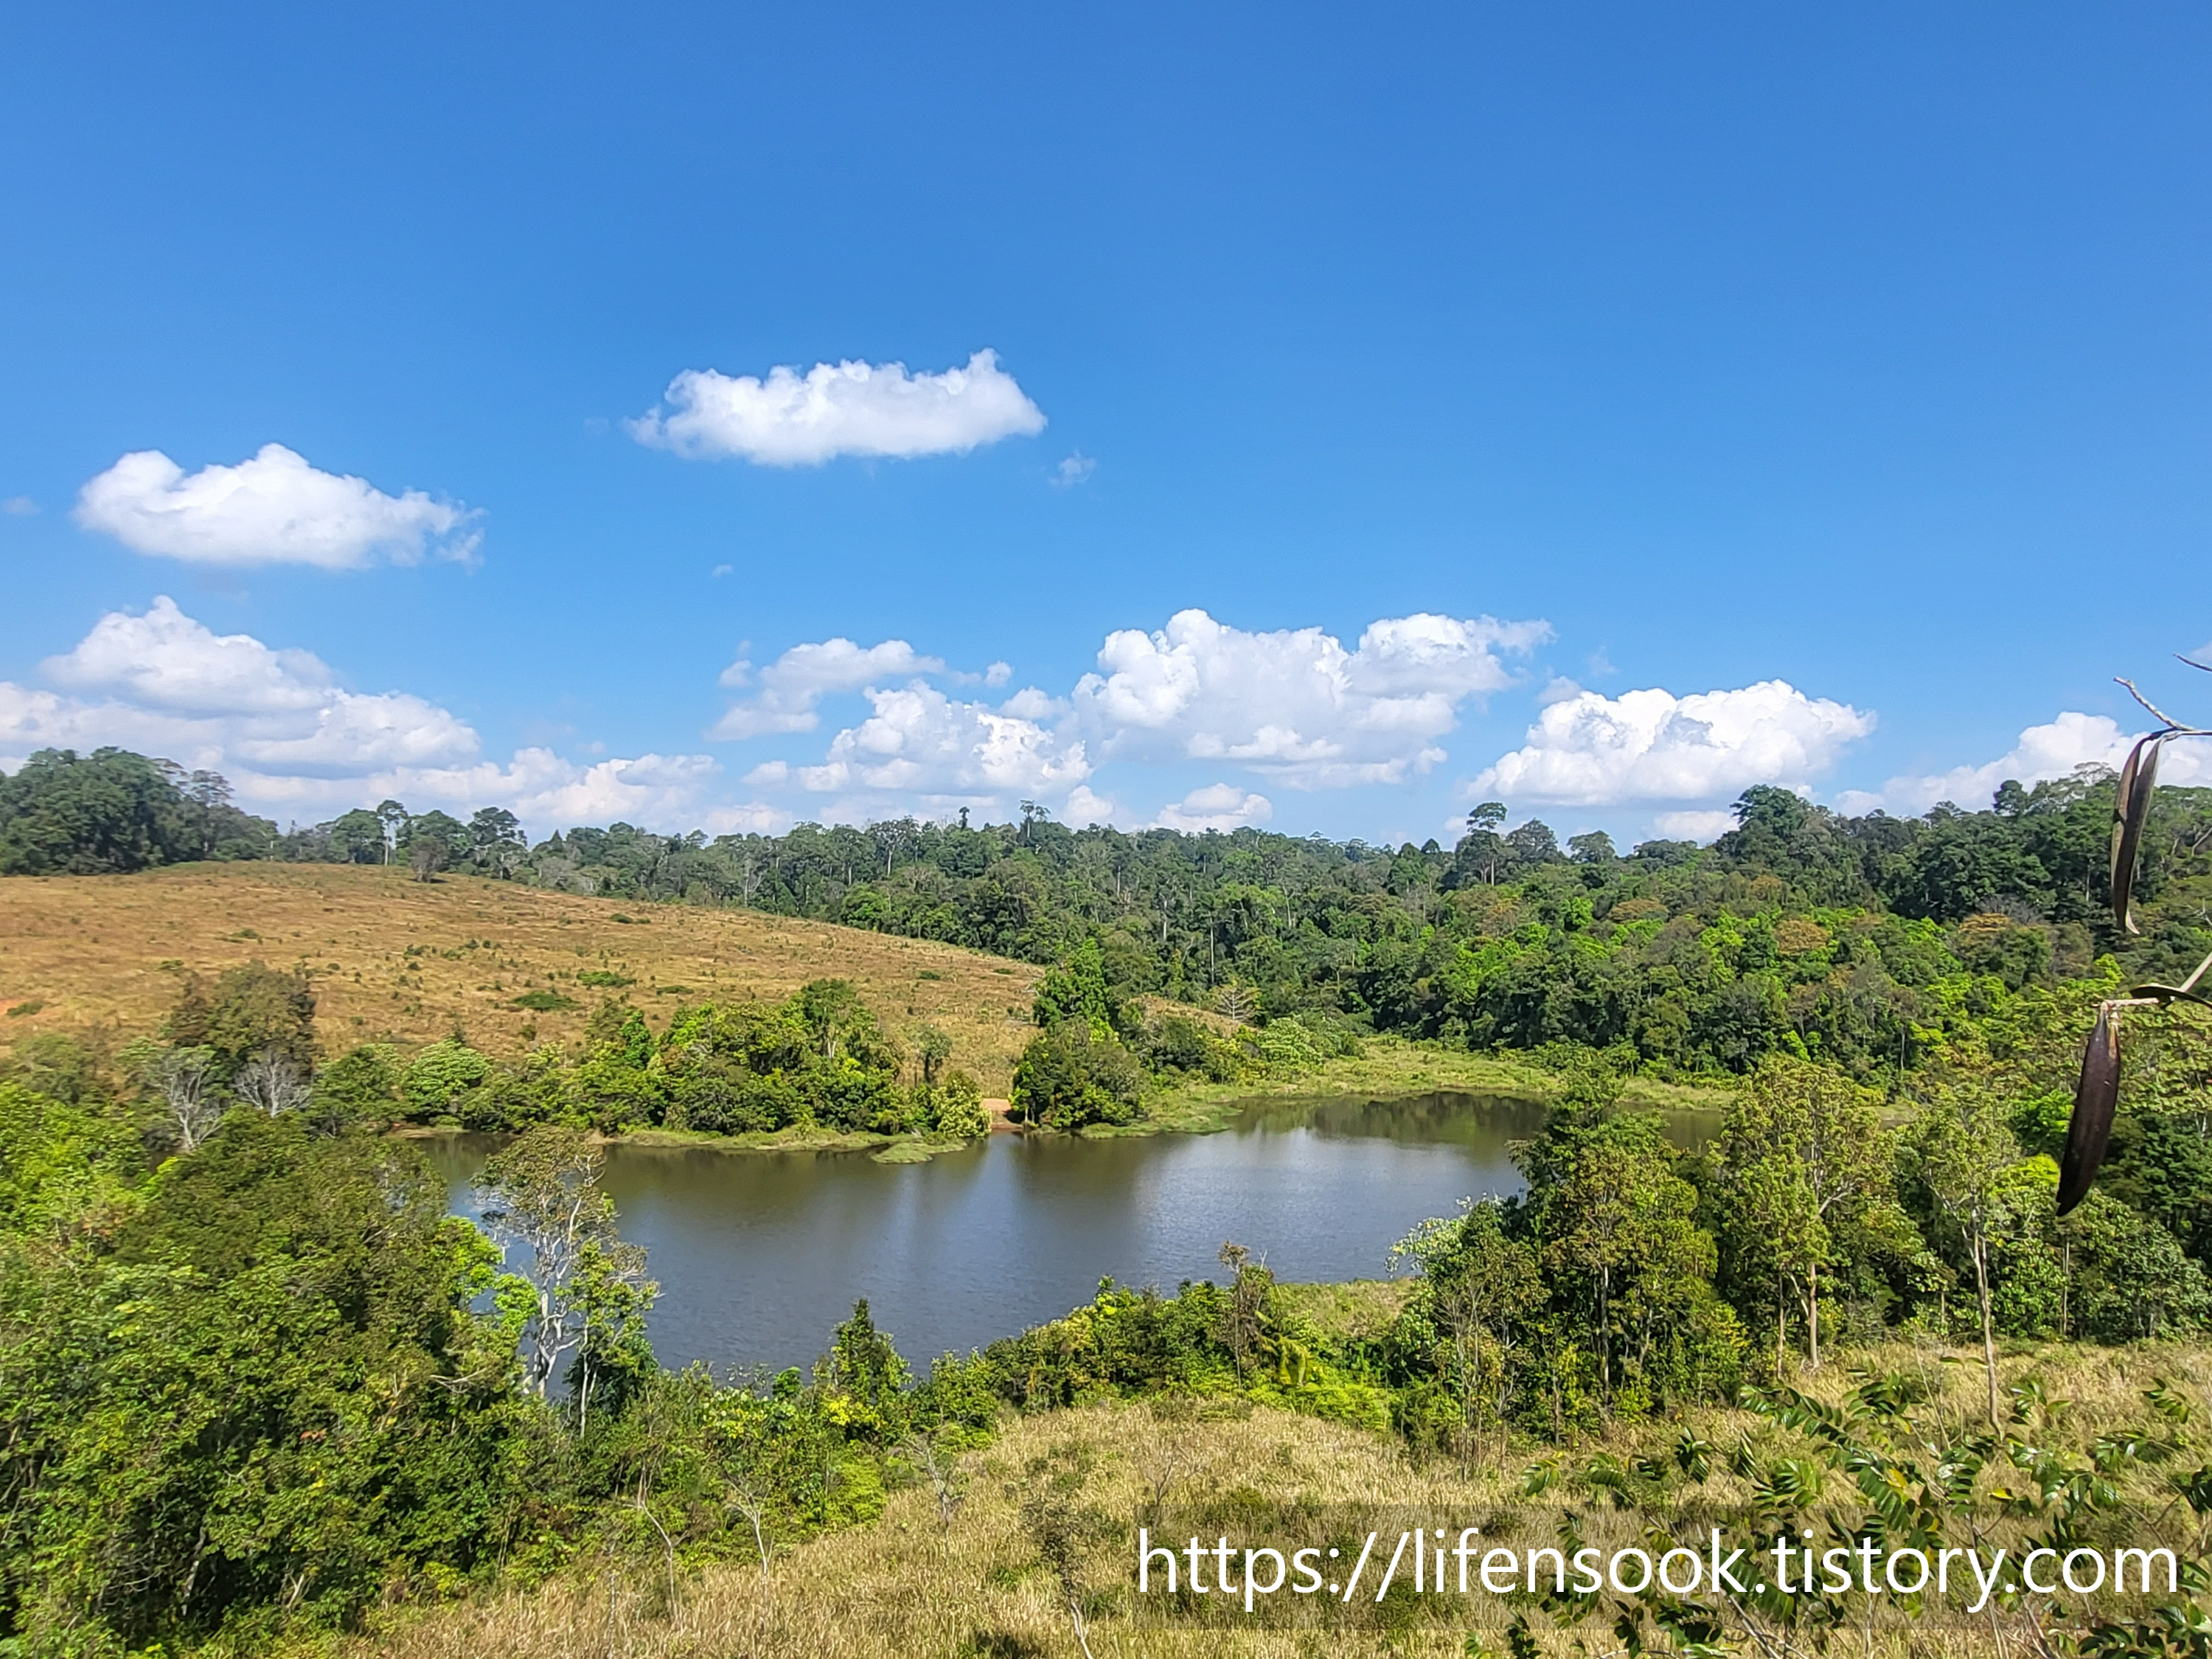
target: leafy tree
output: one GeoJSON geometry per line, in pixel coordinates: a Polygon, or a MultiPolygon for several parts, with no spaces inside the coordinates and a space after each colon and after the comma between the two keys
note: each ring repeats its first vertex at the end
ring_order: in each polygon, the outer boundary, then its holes
{"type": "Polygon", "coordinates": [[[342,862],[358,864],[382,864],[390,861],[386,824],[377,813],[362,808],[343,813],[330,823],[329,831],[333,854],[342,862]]]}
{"type": "Polygon", "coordinates": [[[83,757],[70,750],[43,750],[33,754],[12,777],[0,777],[0,874],[101,874],[135,871],[172,861],[186,854],[176,788],[153,762],[124,750],[106,747],[83,757]]]}
{"type": "Polygon", "coordinates": [[[2167,1229],[2104,1191],[2094,1191],[2057,1225],[2069,1259],[2069,1297],[2072,1332],[2116,1343],[2202,1330],[2212,1323],[2212,1297],[2203,1267],[2188,1256],[2167,1229]]]}
{"type": "Polygon", "coordinates": [[[514,812],[504,808],[486,807],[476,811],[466,828],[467,855],[471,866],[499,878],[507,878],[519,867],[527,852],[527,838],[514,812]]]}
{"type": "Polygon", "coordinates": [[[1893,1202],[1888,1146],[1874,1100],[1834,1070],[1779,1057],[1766,1060],[1740,1088],[1723,1122],[1719,1149],[1724,1231],[1737,1255],[1765,1263],[1779,1293],[1794,1288],[1803,1308],[1810,1364],[1816,1370],[1820,1363],[1820,1273],[1841,1258],[1846,1237],[1864,1234],[1870,1212],[1893,1202]]]}
{"type": "Polygon", "coordinates": [[[1127,1123],[1135,1118],[1142,1075],[1133,1056],[1117,1040],[1095,1037],[1087,1022],[1065,1020],[1030,1041],[1016,1067],[1010,1102],[1012,1113],[1019,1121],[1049,1128],[1073,1131],[1094,1123],[1127,1123]]]}
{"type": "MultiPolygon", "coordinates": [[[[410,1061],[398,1080],[398,1091],[410,1115],[423,1121],[458,1113],[468,1094],[482,1086],[492,1074],[490,1061],[465,1043],[449,1039],[427,1046],[410,1061]]],[[[373,1073],[362,1078],[362,1085],[374,1087],[373,1073]]],[[[367,1061],[361,1069],[368,1074],[367,1061]]]]}
{"type": "Polygon", "coordinates": [[[1923,1106],[1905,1141],[1912,1174],[1941,1231],[1963,1252],[1973,1276],[1984,1356],[1988,1413],[1993,1427],[2000,1431],[1991,1280],[1991,1253],[2017,1226],[2018,1216],[2007,1201],[2008,1173],[2021,1162],[2017,1143],[1987,1079],[1968,1076],[1946,1085],[1923,1106]]]}
{"type": "Polygon", "coordinates": [[[466,859],[472,844],[468,828],[441,811],[434,811],[406,819],[398,848],[407,855],[411,873],[417,881],[430,881],[440,872],[466,859]]]}
{"type": "Polygon", "coordinates": [[[939,1138],[967,1139],[989,1133],[990,1118],[982,1103],[981,1091],[975,1079],[964,1071],[956,1070],[950,1073],[936,1098],[932,1127],[939,1138]]]}
{"type": "Polygon", "coordinates": [[[1595,830],[1571,837],[1568,845],[1572,862],[1588,866],[1607,866],[1613,862],[1619,855],[1610,837],[1605,831],[1595,830]]]}
{"type": "Polygon", "coordinates": [[[173,1043],[210,1049],[223,1079],[234,1078],[254,1056],[266,1054],[283,1062],[302,1078],[312,1071],[317,1051],[314,1023],[317,998],[306,969],[276,970],[257,960],[223,970],[211,987],[197,973],[185,972],[163,1032],[173,1043]]]}

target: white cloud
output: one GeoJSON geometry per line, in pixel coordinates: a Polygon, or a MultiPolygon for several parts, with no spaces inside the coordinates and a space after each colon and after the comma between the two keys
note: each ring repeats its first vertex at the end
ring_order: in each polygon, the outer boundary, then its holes
{"type": "Polygon", "coordinates": [[[1218,783],[1192,791],[1179,803],[1163,808],[1156,821],[1157,827],[1194,833],[1210,830],[1224,832],[1266,822],[1273,814],[1272,802],[1259,793],[1247,792],[1229,783],[1218,783]]]}
{"type": "Polygon", "coordinates": [[[740,458],[762,465],[789,466],[822,464],[838,455],[903,458],[969,451],[1009,436],[1034,434],[1046,425],[1046,416],[998,365],[994,351],[975,352],[965,367],[909,375],[902,364],[817,363],[802,377],[793,367],[775,367],[766,378],[727,376],[712,369],[684,371],[670,383],[663,406],[628,424],[639,441],[692,459],[740,458]]]}
{"type": "Polygon", "coordinates": [[[31,497],[17,495],[0,502],[0,511],[10,516],[28,516],[35,514],[39,511],[37,504],[31,497]]]}
{"type": "Polygon", "coordinates": [[[307,651],[271,649],[248,635],[218,635],[181,611],[171,598],[159,595],[143,616],[119,611],[105,614],[72,651],[41,665],[46,678],[68,689],[108,693],[149,708],[192,714],[267,714],[319,708],[330,699],[332,677],[326,665],[307,651]]]}
{"type": "MultiPolygon", "coordinates": [[[[1876,809],[1915,816],[1945,800],[1973,811],[1989,806],[1999,785],[2010,779],[2026,785],[2068,776],[2079,767],[2094,765],[2118,769],[2141,733],[2125,732],[2110,717],[2069,711],[2061,713],[2051,722],[2023,729],[2009,753],[1984,765],[1960,766],[1939,775],[1893,776],[1880,792],[1845,792],[1838,798],[1838,807],[1854,814],[1876,809]]],[[[2212,756],[2205,755],[2199,745],[2184,743],[2167,745],[2161,757],[2160,780],[2186,785],[2212,777],[2212,756]]]]}
{"type": "Polygon", "coordinates": [[[994,688],[1002,686],[1010,681],[1012,671],[1010,664],[1002,660],[996,660],[988,665],[983,675],[983,683],[988,686],[994,688]]]}
{"type": "Polygon", "coordinates": [[[917,653],[907,641],[892,639],[866,648],[842,636],[793,647],[758,673],[742,659],[724,671],[720,682],[727,688],[759,684],[754,696],[732,704],[707,735],[714,740],[737,740],[773,733],[811,731],[818,725],[817,703],[823,695],[861,689],[873,681],[944,671],[943,660],[917,653]]]}
{"type": "Polygon", "coordinates": [[[802,787],[819,793],[859,788],[903,797],[1041,796],[1073,789],[1091,774],[1084,744],[1031,720],[975,702],[956,701],[918,680],[902,688],[867,690],[874,713],[859,726],[838,732],[822,765],[793,769],[802,787]]]}
{"type": "Polygon", "coordinates": [[[1474,781],[1474,791],[1514,801],[1605,805],[1632,801],[1704,800],[1735,794],[1754,783],[1796,785],[1829,769],[1845,745],[1872,732],[1875,716],[1832,701],[1809,698],[1783,681],[1683,696],[1656,689],[1631,691],[1616,699],[1588,691],[1548,704],[1528,731],[1525,746],[1502,757],[1474,781]]]}
{"type": "Polygon", "coordinates": [[[1736,827],[1735,814],[1725,810],[1689,810],[1658,813],[1653,818],[1653,826],[1661,836],[1708,842],[1736,827]]]}
{"type": "Polygon", "coordinates": [[[1399,782],[1446,757],[1433,740],[1454,728],[1461,703],[1511,684],[1498,652],[1524,653],[1551,635],[1547,624],[1419,614],[1373,623],[1351,652],[1318,627],[1253,633],[1218,623],[1201,610],[1187,610],[1155,634],[1131,629],[1109,635],[1098,656],[1101,672],[1084,676],[1073,694],[1079,720],[1112,758],[1182,757],[1234,762],[1302,789],[1399,782]]]}
{"type": "Polygon", "coordinates": [[[243,805],[277,818],[312,821],[391,796],[420,811],[436,806],[462,815],[482,805],[505,805],[536,830],[622,818],[641,823],[748,827],[789,821],[778,809],[759,805],[709,806],[704,796],[719,768],[708,756],[635,756],[580,766],[543,747],[521,748],[505,765],[481,758],[478,734],[454,714],[410,692],[350,692],[313,653],[270,647],[249,635],[216,635],[162,596],[144,612],[103,615],[74,649],[44,664],[46,677],[75,696],[0,681],[0,769],[12,769],[39,748],[118,745],[227,775],[243,805]]]}
{"type": "Polygon", "coordinates": [[[1095,458],[1085,455],[1079,449],[1062,459],[1058,465],[1051,481],[1055,488],[1071,488],[1086,482],[1096,471],[1097,464],[1095,458]]]}
{"type": "Polygon", "coordinates": [[[1069,794],[1060,816],[1064,822],[1076,828],[1085,828],[1093,824],[1112,824],[1119,815],[1119,810],[1114,801],[1084,785],[1077,787],[1069,794]]]}
{"type": "Polygon", "coordinates": [[[358,568],[383,556],[398,563],[415,563],[427,553],[465,561],[477,546],[477,513],[413,489],[394,498],[360,477],[321,472],[286,447],[273,442],[236,466],[211,465],[190,476],[161,451],[132,452],[83,485],[74,516],[82,526],[112,536],[136,551],[209,564],[246,566],[296,562],[330,569],[358,568]]]}

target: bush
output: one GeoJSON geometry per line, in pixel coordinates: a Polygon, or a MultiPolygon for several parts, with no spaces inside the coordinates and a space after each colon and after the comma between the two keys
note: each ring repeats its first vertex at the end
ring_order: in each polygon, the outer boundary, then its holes
{"type": "Polygon", "coordinates": [[[939,1091],[934,1108],[932,1128],[939,1138],[967,1139],[988,1133],[990,1127],[989,1115],[982,1105],[980,1086],[969,1073],[957,1070],[950,1073],[939,1091]]]}
{"type": "Polygon", "coordinates": [[[428,1121],[441,1115],[457,1115],[464,1097],[483,1084],[491,1073],[490,1062],[480,1053],[458,1041],[449,1039],[431,1045],[415,1056],[403,1075],[400,1086],[408,1116],[417,1121],[428,1121]]]}
{"type": "Polygon", "coordinates": [[[312,1105],[319,1122],[333,1129],[356,1124],[380,1124],[392,1117],[399,1102],[400,1074],[391,1050],[380,1045],[360,1045],[325,1067],[314,1079],[312,1105]]]}
{"type": "Polygon", "coordinates": [[[1235,1047],[1213,1035],[1203,1024],[1187,1016],[1176,1014],[1157,1018],[1146,1025],[1137,1041],[1145,1063],[1151,1070],[1168,1075],[1196,1075],[1214,1082],[1235,1081],[1243,1070],[1235,1047]]]}
{"type": "Polygon", "coordinates": [[[1142,1073],[1134,1058],[1117,1040],[1096,1038],[1086,1023],[1070,1020],[1036,1037],[1026,1048],[1015,1073],[1011,1103],[1014,1115],[1022,1121],[1042,1127],[1070,1131],[1100,1122],[1121,1124],[1136,1118],[1142,1073]]]}

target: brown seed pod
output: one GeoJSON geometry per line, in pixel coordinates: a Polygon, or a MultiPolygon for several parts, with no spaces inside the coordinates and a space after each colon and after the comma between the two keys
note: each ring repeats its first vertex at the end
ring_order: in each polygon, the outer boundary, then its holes
{"type": "Polygon", "coordinates": [[[2057,1214],[2067,1214],[2086,1197],[2106,1155],[2114,1118],[2120,1079],[2118,1011],[2108,1004],[2100,1006],[2081,1068],[2062,1161],[2057,1204],[2057,1214]]]}
{"type": "Polygon", "coordinates": [[[2112,840],[2110,888],[2114,920],[2129,933],[2139,933],[2130,909],[2142,838],[2155,787],[2160,751],[2166,733],[2157,733],[2140,740],[2130,751],[2118,779],[2112,840]]]}

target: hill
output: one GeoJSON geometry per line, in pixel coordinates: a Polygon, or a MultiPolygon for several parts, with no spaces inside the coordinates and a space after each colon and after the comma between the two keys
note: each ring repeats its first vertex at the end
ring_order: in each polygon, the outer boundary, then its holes
{"type": "Polygon", "coordinates": [[[598,899],[462,874],[418,883],[399,868],[258,862],[176,865],[131,875],[11,878],[0,890],[0,1038],[41,1030],[82,1034],[104,1024],[126,1036],[155,1031],[173,1000],[179,970],[209,973],[257,958],[280,968],[304,964],[315,978],[322,1043],[330,1053],[368,1040],[422,1045],[464,1029],[471,1044],[491,1054],[518,1054],[534,1042],[573,1040],[603,997],[628,996],[658,1025],[684,1001],[784,998],[815,977],[848,977],[892,1031],[930,1019],[953,1039],[952,1064],[970,1069],[990,1093],[1003,1094],[1030,1026],[1030,1004],[1036,969],[963,948],[757,912],[598,899]],[[516,1002],[534,991],[573,1006],[534,1010],[516,1002]]]}
{"type": "MultiPolygon", "coordinates": [[[[806,1653],[818,1659],[981,1659],[988,1656],[1127,1655],[1154,1659],[1302,1659],[1310,1655],[1583,1654],[1637,1598],[1613,1595],[1580,1628],[1556,1629],[1542,1610],[1523,1605],[1533,1629],[1510,1646],[1503,1626],[1513,1607],[1493,1595],[1400,1596],[1336,1617],[1304,1609],[1242,1617],[1240,1601],[1134,1618],[1135,1531],[1279,1544],[1303,1524],[1334,1539],[1381,1529],[1372,1583],[1401,1527],[1472,1518],[1526,1547],[1548,1545],[1567,1510],[1593,1543],[1644,1545],[1686,1499],[1722,1516],[1742,1513],[1755,1489],[1715,1448],[1779,1451],[1772,1414],[1707,1407],[1680,1421],[1617,1425],[1574,1450],[1494,1448],[1494,1460],[1416,1459],[1385,1434],[1231,1398],[1171,1395],[1008,1417],[991,1445],[944,1462],[941,1487],[921,1468],[885,1502],[880,1518],[780,1549],[764,1570],[756,1557],[672,1563],[659,1534],[640,1531],[547,1583],[397,1617],[338,1649],[345,1659],[669,1659],[698,1653],[806,1653]],[[1044,1547],[1057,1498],[1069,1575],[1058,1577],[1044,1547]],[[1073,1586],[1086,1609],[1086,1646],[1077,1648],[1063,1588],[1073,1586]],[[1679,1448],[1703,1448],[1713,1467],[1686,1476],[1677,1459],[1679,1448]],[[1529,1474],[1547,1470],[1547,1496],[1532,1498],[1529,1474]]],[[[2047,1398],[2067,1455],[2143,1419],[2153,1392],[2200,1410],[2201,1344],[2144,1344],[2112,1351],[2026,1346],[2006,1356],[2007,1382],[2026,1391],[2014,1436],[2032,1435],[2027,1413],[2047,1398]]],[[[1966,1433],[1977,1419],[1977,1358],[1968,1351],[1898,1342],[1852,1354],[1852,1364],[1792,1382],[1834,1412],[1856,1376],[1900,1389],[1917,1402],[1886,1423],[1864,1410],[1849,1419],[1874,1442],[1910,1421],[1933,1437],[1966,1433]]],[[[2028,1650],[2036,1608],[2022,1601],[1970,1622],[1954,1614],[1856,1632],[1852,1652],[1997,1656],[2028,1650]]],[[[1796,1640],[1754,1640],[1739,1607],[1705,1653],[1805,1653],[1796,1640]]],[[[1841,1488],[1842,1444],[1790,1443],[1841,1488]]],[[[2077,1602],[2074,1615],[2126,1616],[2125,1597],[2077,1602]]],[[[2150,1654],[2185,1650],[2116,1642],[2099,1651],[2150,1654]]]]}

